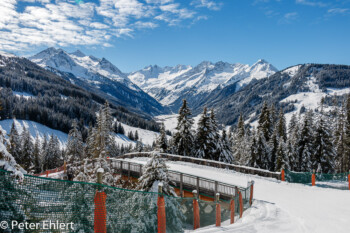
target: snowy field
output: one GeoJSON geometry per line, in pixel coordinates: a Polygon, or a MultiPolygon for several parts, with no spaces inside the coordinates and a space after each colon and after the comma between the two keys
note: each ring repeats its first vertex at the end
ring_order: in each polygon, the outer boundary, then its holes
{"type": "MultiPolygon", "coordinates": [[[[176,130],[178,114],[173,114],[169,115],[159,115],[155,117],[155,121],[159,123],[164,123],[166,130],[168,130],[172,132],[175,132],[176,130]]],[[[197,124],[202,114],[200,114],[196,116],[190,116],[193,117],[193,122],[194,122],[193,126],[193,130],[195,130],[197,128],[197,124]]]]}
{"type": "MultiPolygon", "coordinates": [[[[204,177],[223,182],[246,187],[249,180],[255,180],[253,206],[245,212],[243,218],[239,220],[233,225],[229,225],[228,222],[224,222],[222,227],[209,226],[191,232],[209,233],[216,232],[267,233],[271,232],[288,233],[327,233],[331,232],[338,233],[349,232],[350,226],[350,191],[319,187],[314,187],[306,185],[282,182],[278,180],[274,179],[239,173],[232,171],[188,163],[182,162],[168,162],[169,169],[204,177]]],[[[130,161],[145,164],[148,158],[135,158],[130,161]]],[[[342,185],[347,186],[345,182],[342,185]]]]}

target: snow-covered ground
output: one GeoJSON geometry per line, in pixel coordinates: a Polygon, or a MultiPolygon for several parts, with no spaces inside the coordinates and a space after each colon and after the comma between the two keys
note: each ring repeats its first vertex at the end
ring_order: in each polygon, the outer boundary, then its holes
{"type": "Polygon", "coordinates": [[[0,121],[0,126],[8,133],[6,134],[10,133],[11,129],[12,123],[15,122],[15,125],[18,132],[20,134],[22,133],[24,126],[28,129],[33,140],[37,135],[39,139],[41,142],[46,134],[48,140],[51,135],[57,136],[57,137],[60,143],[61,148],[66,146],[68,138],[68,135],[60,131],[52,129],[34,121],[20,120],[7,119],[7,120],[0,121]]]}
{"type": "MultiPolygon", "coordinates": [[[[248,181],[255,180],[253,206],[245,212],[243,218],[238,220],[234,225],[228,225],[228,222],[224,222],[222,227],[217,227],[211,226],[199,229],[193,232],[207,233],[216,232],[265,233],[271,232],[286,233],[326,233],[333,232],[338,233],[349,232],[350,226],[350,191],[298,184],[282,182],[274,179],[239,173],[232,171],[188,163],[182,162],[168,162],[169,169],[209,178],[223,182],[242,186],[246,186],[248,181]]],[[[136,158],[131,161],[143,164],[149,159],[147,158],[136,158]]],[[[344,182],[344,187],[348,184],[344,182]]]]}
{"type": "Polygon", "coordinates": [[[31,98],[36,98],[36,97],[29,93],[23,92],[19,92],[13,91],[13,95],[17,97],[18,98],[23,98],[27,100],[31,98]]]}

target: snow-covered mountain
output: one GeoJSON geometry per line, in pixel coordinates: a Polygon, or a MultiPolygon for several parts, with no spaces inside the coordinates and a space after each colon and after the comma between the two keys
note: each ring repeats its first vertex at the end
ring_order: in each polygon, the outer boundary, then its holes
{"type": "Polygon", "coordinates": [[[86,84],[84,88],[92,90],[88,87],[95,87],[104,92],[108,95],[116,98],[116,102],[127,107],[131,107],[152,115],[164,112],[164,108],[158,102],[129,80],[129,78],[114,65],[105,58],[100,59],[93,56],[87,56],[78,50],[72,53],[69,53],[61,49],[49,48],[29,58],[33,62],[54,72],[56,71],[54,70],[75,76],[68,79],[73,83],[86,84]]]}
{"type": "Polygon", "coordinates": [[[148,66],[141,70],[129,74],[129,79],[141,87],[145,91],[154,97],[164,105],[173,107],[173,110],[177,111],[178,103],[184,98],[201,99],[216,89],[225,87],[234,83],[238,83],[236,91],[243,86],[248,84],[254,79],[261,79],[269,76],[278,71],[276,68],[264,60],[260,60],[251,66],[237,63],[233,64],[222,62],[213,63],[205,61],[194,67],[182,65],[171,67],[148,66]]]}

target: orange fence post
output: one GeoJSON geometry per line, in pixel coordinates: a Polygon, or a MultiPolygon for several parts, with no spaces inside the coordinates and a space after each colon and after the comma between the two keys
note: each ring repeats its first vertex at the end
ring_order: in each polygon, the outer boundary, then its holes
{"type": "Polygon", "coordinates": [[[313,170],[312,179],[312,186],[315,186],[316,178],[315,174],[315,170],[313,170]]]}
{"type": "Polygon", "coordinates": [[[240,218],[242,218],[243,212],[243,203],[242,194],[239,190],[239,206],[240,214],[240,218]]]}
{"type": "Polygon", "coordinates": [[[221,207],[219,202],[220,196],[220,194],[218,193],[216,193],[216,225],[217,227],[221,226],[221,207]]]}
{"type": "Polygon", "coordinates": [[[250,207],[252,204],[253,196],[254,182],[255,181],[251,181],[250,195],[250,199],[249,201],[250,207]]]}
{"type": "Polygon", "coordinates": [[[230,218],[230,224],[233,224],[234,223],[235,211],[235,199],[234,199],[235,197],[233,196],[231,201],[230,204],[230,215],[231,213],[230,218]]]}
{"type": "Polygon", "coordinates": [[[46,171],[46,177],[48,177],[49,173],[49,171],[46,171]]]}
{"type": "Polygon", "coordinates": [[[97,233],[106,233],[106,205],[105,207],[106,200],[106,196],[107,196],[104,192],[96,191],[95,199],[94,201],[95,205],[94,216],[94,232],[97,233]]]}
{"type": "MultiPolygon", "coordinates": [[[[102,190],[102,192],[98,190],[95,195],[94,204],[95,202],[94,219],[94,232],[97,233],[106,233],[106,214],[107,216],[106,210],[106,206],[105,204],[107,195],[102,190]]],[[[97,174],[97,183],[102,184],[102,180],[103,170],[98,169],[97,174]]]]}
{"type": "Polygon", "coordinates": [[[199,210],[198,199],[197,201],[198,197],[197,190],[193,190],[193,197],[194,195],[193,202],[193,215],[194,213],[193,220],[193,229],[195,230],[199,228],[200,228],[200,219],[199,210]]]}
{"type": "Polygon", "coordinates": [[[350,173],[349,171],[348,177],[349,189],[350,191],[350,173]]]}
{"type": "Polygon", "coordinates": [[[158,195],[157,207],[158,207],[157,213],[158,221],[158,233],[166,233],[166,219],[165,204],[164,195],[163,197],[162,190],[163,184],[161,183],[159,183],[158,190],[159,194],[158,195]]]}
{"type": "Polygon", "coordinates": [[[285,172],[283,168],[281,171],[281,181],[285,181],[285,172]]]}

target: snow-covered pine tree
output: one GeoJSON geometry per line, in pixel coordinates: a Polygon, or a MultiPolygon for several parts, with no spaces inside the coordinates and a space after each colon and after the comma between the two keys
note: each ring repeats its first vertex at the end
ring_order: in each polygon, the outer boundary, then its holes
{"type": "Polygon", "coordinates": [[[287,141],[287,136],[286,121],[282,108],[281,107],[279,114],[277,126],[277,137],[280,138],[282,137],[284,143],[285,142],[287,141]]]}
{"type": "Polygon", "coordinates": [[[42,172],[42,159],[41,154],[42,156],[40,141],[38,135],[36,135],[34,147],[33,151],[34,163],[34,173],[37,174],[38,174],[42,172]]]}
{"type": "Polygon", "coordinates": [[[278,131],[277,133],[278,129],[276,126],[273,132],[273,133],[269,142],[270,153],[268,169],[271,171],[275,171],[276,167],[277,153],[279,144],[278,139],[278,135],[277,137],[278,131]]]}
{"type": "Polygon", "coordinates": [[[277,158],[276,163],[276,167],[275,171],[281,171],[281,169],[286,169],[290,170],[289,162],[289,158],[287,153],[286,150],[286,146],[283,137],[280,137],[278,141],[279,144],[278,145],[277,154],[276,152],[277,158]]]}
{"type": "Polygon", "coordinates": [[[317,172],[328,173],[333,173],[335,169],[334,170],[335,164],[335,151],[333,147],[332,140],[331,130],[329,128],[330,123],[327,120],[324,115],[323,109],[323,105],[322,103],[320,114],[318,115],[318,119],[316,125],[316,129],[314,139],[314,153],[312,157],[312,168],[316,170],[319,168],[323,170],[317,172]]]}
{"type": "Polygon", "coordinates": [[[73,162],[82,161],[84,158],[84,152],[83,154],[84,149],[82,137],[81,133],[78,128],[78,125],[76,120],[74,120],[72,124],[72,128],[69,132],[68,137],[68,141],[66,151],[66,155],[67,163],[68,165],[72,165],[75,163],[73,162]]]}
{"type": "Polygon", "coordinates": [[[257,161],[258,159],[258,146],[256,138],[257,138],[256,132],[257,131],[253,130],[252,135],[252,142],[250,148],[250,154],[248,162],[249,163],[245,164],[251,167],[258,167],[257,161]]]}
{"type": "Polygon", "coordinates": [[[134,135],[135,141],[138,141],[139,139],[138,131],[136,130],[134,135]]]}
{"type": "MultiPolygon", "coordinates": [[[[219,152],[219,161],[227,163],[233,163],[234,159],[234,158],[230,144],[228,136],[225,129],[222,130],[221,143],[222,145],[221,152],[219,152]]],[[[219,149],[220,151],[220,148],[219,149]]]]}
{"type": "Polygon", "coordinates": [[[33,153],[34,147],[31,136],[28,129],[25,127],[23,127],[23,130],[21,136],[21,143],[22,141],[21,148],[21,166],[26,170],[31,173],[35,172],[34,171],[34,158],[33,153]]]}
{"type": "Polygon", "coordinates": [[[20,164],[22,163],[21,150],[21,139],[19,134],[16,128],[15,124],[15,120],[13,120],[9,136],[9,142],[7,145],[7,149],[10,154],[15,158],[16,162],[20,164]]]}
{"type": "Polygon", "coordinates": [[[232,162],[233,158],[232,152],[230,148],[224,148],[223,141],[221,137],[219,132],[219,128],[217,123],[215,114],[213,109],[212,109],[210,114],[209,127],[209,132],[210,132],[209,136],[210,140],[209,144],[211,148],[211,151],[212,159],[218,161],[230,163],[232,162]]]}
{"type": "Polygon", "coordinates": [[[159,152],[153,152],[151,155],[150,159],[143,168],[142,176],[139,179],[139,184],[137,187],[138,190],[145,191],[149,191],[158,192],[158,184],[161,183],[163,184],[163,192],[168,195],[175,196],[177,196],[173,187],[170,186],[170,181],[168,169],[164,159],[161,156],[159,152]]]}
{"type": "Polygon", "coordinates": [[[193,123],[193,119],[189,116],[191,116],[191,111],[187,105],[187,102],[185,98],[181,107],[179,111],[179,115],[177,119],[177,125],[176,130],[178,131],[174,134],[173,139],[173,144],[175,149],[175,153],[179,155],[190,156],[192,156],[194,144],[194,138],[192,130],[193,123]]]}
{"type": "Polygon", "coordinates": [[[164,123],[162,123],[160,128],[160,132],[157,138],[156,142],[156,146],[159,151],[163,153],[167,153],[169,147],[167,138],[165,128],[164,123]]]}
{"type": "Polygon", "coordinates": [[[210,146],[208,142],[210,142],[209,133],[210,135],[209,128],[210,120],[207,112],[207,108],[205,107],[201,116],[198,122],[196,137],[195,142],[196,149],[195,153],[195,157],[200,158],[211,159],[209,155],[210,155],[210,146]]]}
{"type": "Polygon", "coordinates": [[[298,163],[297,165],[298,160],[297,147],[297,143],[299,138],[300,128],[298,122],[299,121],[296,114],[293,114],[289,123],[288,132],[287,147],[286,151],[288,158],[289,164],[289,168],[286,168],[293,171],[297,171],[298,163]]]}
{"type": "Polygon", "coordinates": [[[268,143],[265,138],[264,133],[262,130],[261,132],[258,128],[257,136],[256,149],[257,155],[256,164],[257,168],[266,169],[268,169],[269,165],[270,157],[270,149],[268,143]]]}
{"type": "Polygon", "coordinates": [[[264,102],[261,111],[261,113],[258,120],[258,130],[263,133],[264,137],[266,141],[269,141],[271,137],[273,129],[273,124],[271,121],[271,117],[270,110],[268,107],[266,102],[264,102]]]}
{"type": "Polygon", "coordinates": [[[59,142],[57,136],[51,135],[47,146],[46,156],[44,159],[44,170],[47,170],[57,168],[61,166],[62,164],[62,160],[60,150],[59,142]]]}
{"type": "Polygon", "coordinates": [[[347,103],[346,103],[344,129],[344,152],[342,157],[342,163],[341,168],[342,166],[342,171],[347,172],[349,171],[350,167],[350,94],[347,99],[347,103]]]}
{"type": "Polygon", "coordinates": [[[313,115],[312,110],[308,110],[310,111],[307,111],[304,117],[303,124],[300,130],[299,137],[297,140],[296,146],[297,160],[297,165],[296,170],[300,172],[311,172],[312,170],[312,166],[311,157],[313,153],[313,141],[314,141],[313,137],[314,133],[313,129],[312,120],[313,115]]]}

